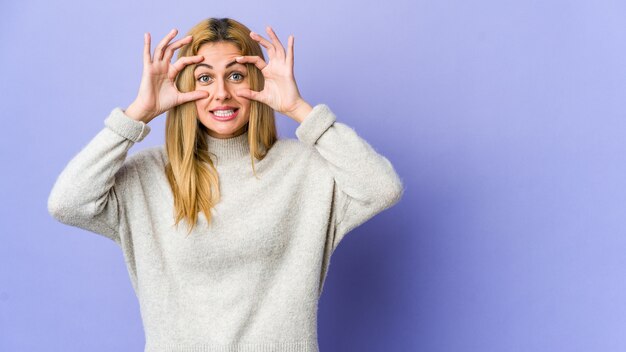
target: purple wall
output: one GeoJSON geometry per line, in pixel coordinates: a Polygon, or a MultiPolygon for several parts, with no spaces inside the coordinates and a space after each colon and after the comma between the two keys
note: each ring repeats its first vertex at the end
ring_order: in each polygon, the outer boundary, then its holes
{"type": "MultiPolygon", "coordinates": [[[[284,44],[289,33],[296,35],[295,71],[301,94],[312,103],[327,103],[339,117],[392,161],[407,186],[402,202],[350,233],[335,254],[320,304],[319,335],[321,351],[626,351],[626,108],[626,4],[618,1],[419,1],[351,2],[319,1],[302,4],[291,1],[241,2],[188,1],[181,6],[170,1],[144,1],[125,6],[126,1],[98,1],[89,5],[67,1],[4,1],[0,3],[0,81],[2,105],[0,236],[0,351],[141,351],[144,340],[139,310],[119,248],[108,239],[58,223],[47,213],[46,200],[56,177],[73,155],[102,128],[104,119],[114,106],[126,107],[135,98],[141,75],[143,32],[160,39],[175,26],[182,34],[204,17],[234,17],[261,34],[265,25],[273,25],[284,44]]],[[[153,132],[130,153],[163,142],[164,115],[151,123],[153,132]]],[[[278,115],[280,135],[295,138],[296,122],[278,115]]]]}

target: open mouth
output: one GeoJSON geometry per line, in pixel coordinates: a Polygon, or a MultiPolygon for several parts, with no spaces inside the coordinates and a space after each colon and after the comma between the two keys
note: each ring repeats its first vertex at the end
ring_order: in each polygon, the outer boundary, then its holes
{"type": "Polygon", "coordinates": [[[220,115],[230,115],[240,109],[238,108],[233,108],[235,109],[219,110],[215,110],[209,111],[212,113],[219,116],[220,115]]]}
{"type": "Polygon", "coordinates": [[[239,108],[232,108],[234,109],[217,110],[209,111],[218,119],[227,119],[234,118],[237,114],[239,108]]]}

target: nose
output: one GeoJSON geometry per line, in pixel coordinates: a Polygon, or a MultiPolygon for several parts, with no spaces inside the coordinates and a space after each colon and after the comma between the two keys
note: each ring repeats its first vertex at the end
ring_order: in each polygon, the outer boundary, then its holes
{"type": "Polygon", "coordinates": [[[217,79],[213,86],[214,86],[214,99],[221,100],[226,100],[230,98],[231,96],[229,90],[229,89],[223,79],[217,79]]]}

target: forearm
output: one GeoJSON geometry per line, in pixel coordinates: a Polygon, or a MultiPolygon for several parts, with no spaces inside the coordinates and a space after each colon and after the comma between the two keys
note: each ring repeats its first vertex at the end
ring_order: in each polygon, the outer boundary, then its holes
{"type": "Polygon", "coordinates": [[[296,134],[301,141],[314,146],[319,153],[327,162],[328,169],[332,174],[339,188],[351,198],[361,202],[379,203],[385,206],[389,205],[399,197],[403,189],[403,185],[393,166],[387,158],[375,151],[372,146],[347,125],[336,121],[336,115],[325,105],[321,104],[316,106],[297,129],[296,134]]]}
{"type": "Polygon", "coordinates": [[[124,115],[121,109],[115,108],[105,121],[105,127],[85,146],[70,161],[59,175],[52,189],[48,199],[48,209],[50,214],[61,222],[90,230],[94,232],[111,234],[118,221],[117,200],[117,195],[110,192],[116,182],[122,182],[121,177],[116,181],[116,176],[123,165],[128,151],[133,144],[143,139],[149,132],[151,128],[141,122],[135,121],[124,115]]]}

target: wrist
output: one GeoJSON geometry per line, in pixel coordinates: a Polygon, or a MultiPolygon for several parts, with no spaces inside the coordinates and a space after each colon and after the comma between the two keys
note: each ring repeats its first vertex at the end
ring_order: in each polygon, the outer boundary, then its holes
{"type": "Polygon", "coordinates": [[[288,116],[293,119],[300,123],[302,123],[306,118],[312,110],[314,108],[313,107],[303,99],[301,97],[296,105],[296,107],[288,116]]]}
{"type": "Polygon", "coordinates": [[[139,108],[137,106],[135,102],[134,102],[129,105],[127,109],[123,110],[124,113],[129,117],[134,120],[143,122],[147,124],[151,119],[150,114],[139,108]]]}

